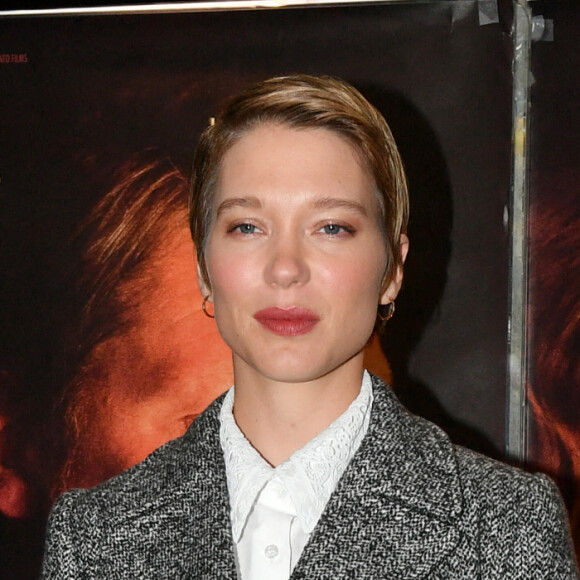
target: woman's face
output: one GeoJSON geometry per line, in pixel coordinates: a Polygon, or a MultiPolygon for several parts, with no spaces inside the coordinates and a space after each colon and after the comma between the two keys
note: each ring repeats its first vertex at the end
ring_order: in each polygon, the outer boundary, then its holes
{"type": "MultiPolygon", "coordinates": [[[[221,334],[233,351],[236,382],[243,376],[253,380],[265,379],[282,382],[300,382],[313,380],[349,365],[362,365],[362,351],[373,330],[378,302],[389,302],[396,294],[393,284],[383,293],[381,287],[386,265],[386,248],[379,224],[374,182],[349,143],[337,134],[325,129],[293,129],[285,126],[270,124],[253,129],[236,142],[224,157],[214,200],[214,220],[206,248],[206,257],[217,323],[221,334]]],[[[202,294],[211,291],[201,280],[202,294]]]]}

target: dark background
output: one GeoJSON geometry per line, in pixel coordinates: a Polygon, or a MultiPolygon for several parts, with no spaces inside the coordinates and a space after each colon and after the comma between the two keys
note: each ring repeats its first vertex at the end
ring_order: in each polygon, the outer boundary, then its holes
{"type": "Polygon", "coordinates": [[[530,242],[529,271],[530,275],[528,364],[529,398],[536,401],[541,411],[530,410],[527,457],[529,467],[549,473],[558,483],[569,510],[577,554],[580,555],[580,367],[578,360],[580,345],[580,109],[580,5],[576,2],[533,2],[534,13],[553,20],[554,37],[552,42],[534,42],[532,52],[532,70],[534,81],[531,91],[530,132],[530,242]]]}
{"type": "MultiPolygon", "coordinates": [[[[195,137],[225,96],[250,82],[270,75],[298,71],[339,75],[356,84],[385,114],[400,145],[409,176],[412,204],[406,284],[384,344],[395,375],[395,387],[409,407],[441,423],[458,441],[491,454],[502,454],[505,442],[505,408],[508,265],[508,236],[503,224],[503,210],[509,199],[511,123],[511,42],[508,17],[498,25],[478,26],[477,2],[422,4],[217,13],[5,19],[0,24],[3,52],[27,53],[28,63],[0,67],[2,186],[6,196],[19,189],[16,206],[24,209],[41,201],[53,218],[50,224],[40,218],[43,237],[37,262],[26,248],[26,257],[37,270],[62,233],[69,231],[83,205],[83,198],[64,199],[63,190],[51,186],[70,158],[84,148],[115,148],[129,152],[155,146],[165,150],[187,171],[195,137]]],[[[11,251],[27,246],[22,239],[11,251]]],[[[23,239],[32,232],[19,231],[23,239]]]]}

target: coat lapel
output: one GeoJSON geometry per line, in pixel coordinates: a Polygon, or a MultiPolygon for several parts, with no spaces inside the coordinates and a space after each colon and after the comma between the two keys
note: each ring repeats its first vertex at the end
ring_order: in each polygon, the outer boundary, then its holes
{"type": "Polygon", "coordinates": [[[191,541],[191,550],[188,556],[190,564],[188,577],[192,579],[236,579],[235,549],[231,531],[229,494],[228,494],[224,459],[220,444],[219,431],[219,411],[222,401],[221,396],[209,409],[197,419],[184,438],[185,448],[184,457],[190,473],[195,475],[186,478],[183,488],[183,502],[194,505],[194,517],[190,523],[191,541]]]}
{"type": "Polygon", "coordinates": [[[461,511],[461,495],[453,448],[447,437],[434,426],[409,414],[400,404],[384,383],[374,377],[374,401],[369,431],[331,498],[291,578],[333,577],[413,579],[423,578],[459,543],[460,535],[457,524],[461,511]]]}
{"type": "MultiPolygon", "coordinates": [[[[121,520],[115,522],[115,526],[121,526],[129,540],[137,542],[141,545],[144,562],[134,562],[134,569],[146,569],[152,573],[145,577],[185,579],[215,579],[236,580],[237,576],[229,514],[230,510],[223,455],[219,440],[219,400],[210,406],[194,423],[182,438],[169,443],[167,447],[159,450],[164,472],[160,489],[143,490],[141,498],[133,497],[132,510],[124,510],[121,520]]],[[[157,462],[154,454],[145,461],[157,462]]]]}

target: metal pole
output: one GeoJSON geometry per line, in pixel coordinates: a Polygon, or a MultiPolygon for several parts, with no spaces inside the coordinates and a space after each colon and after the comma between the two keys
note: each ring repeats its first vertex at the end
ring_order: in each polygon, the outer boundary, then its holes
{"type": "Polygon", "coordinates": [[[506,449],[508,456],[520,462],[525,461],[526,455],[528,416],[526,391],[527,373],[527,337],[526,328],[528,297],[528,137],[527,131],[529,106],[530,65],[532,17],[527,0],[515,0],[514,5],[514,28],[513,32],[514,48],[513,77],[513,148],[510,228],[511,240],[510,265],[510,296],[508,330],[508,361],[507,428],[506,449]]]}

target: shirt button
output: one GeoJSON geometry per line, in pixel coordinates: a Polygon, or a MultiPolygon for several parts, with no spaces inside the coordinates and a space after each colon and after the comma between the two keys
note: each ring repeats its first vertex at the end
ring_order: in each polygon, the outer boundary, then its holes
{"type": "Polygon", "coordinates": [[[270,559],[274,558],[278,555],[279,551],[277,546],[273,544],[269,545],[265,548],[265,556],[270,559]]]}

